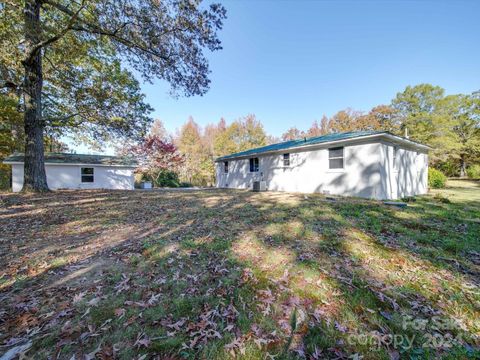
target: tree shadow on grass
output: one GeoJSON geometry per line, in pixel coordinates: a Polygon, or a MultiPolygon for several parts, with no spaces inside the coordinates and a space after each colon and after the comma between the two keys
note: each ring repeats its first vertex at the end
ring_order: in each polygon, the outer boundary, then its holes
{"type": "MultiPolygon", "coordinates": [[[[48,265],[31,275],[19,271],[14,276],[25,276],[21,287],[16,279],[2,288],[2,333],[6,335],[0,340],[33,337],[39,356],[45,357],[54,353],[68,359],[74,352],[79,356],[97,349],[103,353],[114,352],[123,358],[133,358],[139,354],[180,355],[185,357],[222,358],[233,352],[240,356],[264,357],[267,352],[288,357],[299,356],[303,351],[310,355],[320,350],[326,358],[356,352],[369,355],[372,345],[360,343],[354,335],[378,333],[418,334],[410,330],[399,329],[402,315],[411,314],[426,317],[445,310],[440,300],[429,291],[439,285],[429,282],[436,272],[446,284],[451,308],[457,308],[462,316],[475,309],[467,298],[455,298],[453,291],[466,292],[463,288],[449,289],[448,285],[463,282],[449,269],[441,269],[405,249],[391,249],[380,243],[374,233],[377,223],[354,223],[352,217],[378,207],[378,203],[351,199],[348,212],[340,202],[329,202],[323,196],[274,193],[258,194],[242,191],[221,191],[178,193],[82,192],[62,199],[62,192],[36,203],[42,210],[50,209],[38,225],[38,244],[29,249],[27,224],[39,220],[33,211],[22,213],[19,229],[13,229],[7,218],[0,216],[0,224],[8,223],[6,235],[10,253],[1,260],[27,256],[26,260],[40,256],[48,265]],[[424,269],[418,275],[427,278],[423,284],[411,278],[394,278],[396,272],[412,264],[424,269]],[[288,324],[295,308],[300,313],[290,351],[282,353],[293,329],[288,324]],[[12,248],[17,236],[23,236],[23,247],[12,248]],[[63,256],[68,263],[54,267],[54,260],[63,256]],[[98,196],[109,199],[95,201],[98,196]],[[392,265],[390,259],[400,262],[392,265]]],[[[393,347],[383,346],[371,356],[381,358],[388,356],[393,347]]],[[[382,225],[389,217],[371,213],[382,225]]],[[[465,333],[474,335],[475,325],[470,324],[465,333]]]]}
{"type": "MultiPolygon", "coordinates": [[[[24,225],[39,220],[35,213],[23,213],[15,228],[6,218],[0,218],[0,222],[7,223],[5,247],[9,246],[10,254],[1,258],[6,270],[3,276],[2,292],[2,340],[13,346],[17,339],[39,336],[44,339],[36,344],[46,357],[50,350],[49,341],[58,344],[57,339],[65,329],[57,329],[62,323],[73,322],[80,328],[86,328],[89,320],[98,326],[97,321],[105,317],[104,310],[110,317],[112,297],[97,288],[109,288],[115,293],[116,282],[121,282],[123,272],[133,285],[127,285],[136,291],[120,296],[120,300],[137,302],[153,290],[148,281],[158,276],[150,269],[161,269],[161,278],[173,267],[170,262],[164,263],[163,258],[170,255],[188,259],[190,255],[179,255],[180,248],[198,247],[196,255],[201,260],[203,246],[194,242],[205,237],[205,244],[209,244],[208,237],[213,228],[216,236],[226,234],[228,224],[218,224],[218,210],[241,212],[243,205],[233,198],[233,193],[215,198],[201,194],[147,194],[123,198],[124,194],[116,192],[118,202],[91,201],[91,193],[86,191],[89,201],[78,202],[71,213],[64,214],[68,207],[58,207],[39,222],[37,243],[32,243],[31,234],[24,225]],[[83,298],[91,299],[101,298],[89,307],[94,317],[87,314],[83,324],[80,312],[83,298]],[[67,246],[75,254],[66,260],[67,264],[55,265],[55,259],[65,255],[67,246]],[[19,265],[35,258],[34,271],[30,271],[24,266],[16,266],[11,259],[19,259],[19,265]],[[67,308],[60,316],[55,310],[59,303],[67,308]],[[49,232],[50,227],[64,226],[63,232],[49,232]],[[16,243],[17,234],[25,238],[20,248],[16,243]],[[64,217],[60,223],[54,219],[60,214],[64,217]],[[45,265],[37,266],[38,261],[44,261],[45,265]]],[[[174,281],[164,280],[153,286],[170,296],[185,297],[174,302],[174,307],[184,308],[190,313],[199,311],[196,307],[190,309],[188,293],[178,282],[195,273],[194,268],[188,268],[188,274],[174,275],[174,281]],[[169,286],[162,290],[162,285],[169,286]]],[[[117,324],[120,330],[114,331],[110,343],[118,336],[118,340],[131,347],[135,342],[129,343],[129,338],[138,336],[132,329],[146,331],[153,325],[136,318],[135,325],[129,326],[129,336],[124,336],[121,324],[117,324]]],[[[75,332],[69,334],[59,348],[67,348],[79,343],[75,332]]],[[[216,274],[225,280],[230,272],[236,275],[229,282],[238,281],[238,271],[232,271],[239,266],[232,264],[226,274],[216,274]]],[[[163,306],[153,304],[160,314],[168,308],[169,296],[163,299],[163,306]]],[[[222,246],[208,245],[205,251],[212,257],[222,246]],[[208,246],[214,247],[208,252],[208,246]]],[[[55,202],[62,202],[61,194],[56,193],[55,202]]],[[[162,326],[160,332],[164,335],[168,327],[162,326]]],[[[207,296],[215,296],[218,286],[207,296]]],[[[232,290],[234,285],[229,285],[224,294],[232,290]]],[[[114,302],[121,308],[125,307],[123,302],[114,302]]],[[[129,350],[142,352],[141,346],[129,350]]],[[[198,306],[202,299],[194,299],[198,306]]],[[[209,262],[200,266],[212,266],[209,262]]],[[[158,332],[158,324],[152,323],[158,332]]],[[[46,207],[51,204],[39,203],[46,207]]],[[[181,344],[174,348],[177,352],[181,344]]],[[[250,299],[244,298],[250,304],[250,299]]]]}
{"type": "MultiPolygon", "coordinates": [[[[409,332],[398,325],[407,317],[428,318],[432,324],[432,317],[438,317],[448,324],[455,324],[445,332],[454,335],[461,333],[466,335],[466,341],[474,344],[479,339],[476,330],[479,324],[475,319],[478,315],[478,309],[473,305],[476,298],[471,288],[470,279],[464,274],[457,274],[449,267],[445,269],[405,249],[386,247],[362,229],[357,228],[351,220],[342,216],[337,205],[333,206],[327,202],[322,202],[323,214],[305,211],[305,205],[296,205],[291,208],[290,216],[283,216],[285,209],[281,209],[277,224],[270,224],[270,229],[253,230],[249,237],[254,238],[242,246],[238,251],[264,271],[269,272],[271,276],[281,276],[275,268],[293,267],[300,269],[307,264],[311,271],[321,271],[338,282],[344,304],[342,311],[350,314],[357,320],[348,324],[355,335],[355,325],[368,334],[381,329],[393,329],[400,335],[408,336],[409,332]],[[359,299],[363,296],[371,308],[357,300],[352,303],[351,299],[359,299]],[[375,319],[376,324],[372,327],[368,327],[369,319],[375,319]],[[407,272],[406,276],[396,275],[402,271],[407,272]]],[[[430,327],[417,333],[417,351],[428,339],[430,327]]],[[[299,292],[308,294],[308,290],[301,288],[305,285],[312,285],[300,282],[299,292]]]]}

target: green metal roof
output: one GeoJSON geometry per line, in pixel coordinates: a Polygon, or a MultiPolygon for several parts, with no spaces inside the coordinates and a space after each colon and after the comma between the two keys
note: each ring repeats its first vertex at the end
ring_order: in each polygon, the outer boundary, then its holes
{"type": "Polygon", "coordinates": [[[357,131],[353,132],[334,133],[316,137],[305,138],[296,140],[287,141],[251,149],[217,158],[216,161],[220,161],[238,157],[247,156],[253,154],[259,154],[267,152],[271,152],[289,149],[309,145],[319,144],[329,142],[343,140],[372,135],[387,133],[386,131],[357,131]]]}
{"type": "MultiPolygon", "coordinates": [[[[68,164],[84,164],[101,165],[124,166],[136,166],[137,164],[136,160],[131,158],[114,156],[100,155],[77,154],[65,153],[45,153],[45,163],[68,164]]],[[[4,159],[4,163],[15,162],[24,162],[24,154],[20,153],[15,153],[4,159]]]]}

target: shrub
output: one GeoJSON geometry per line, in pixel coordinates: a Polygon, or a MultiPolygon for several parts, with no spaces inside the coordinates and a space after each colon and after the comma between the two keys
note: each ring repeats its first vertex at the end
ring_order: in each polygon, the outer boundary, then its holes
{"type": "Polygon", "coordinates": [[[159,176],[156,178],[154,182],[156,187],[178,187],[180,186],[180,182],[177,173],[176,173],[172,171],[165,170],[160,172],[159,176]]]}
{"type": "MultiPolygon", "coordinates": [[[[135,173],[134,176],[134,187],[136,188],[140,188],[141,186],[142,181],[145,181],[144,176],[143,174],[139,173],[135,173]]],[[[148,179],[147,181],[149,181],[148,179]]]]}
{"type": "Polygon", "coordinates": [[[165,170],[161,170],[159,174],[151,173],[152,174],[146,173],[139,173],[135,174],[135,183],[139,187],[141,182],[150,182],[156,187],[180,187],[181,185],[177,174],[173,171],[165,170]]]}
{"type": "Polygon", "coordinates": [[[1,161],[0,159],[0,190],[6,190],[11,188],[11,180],[10,182],[11,176],[11,169],[9,165],[7,165],[1,164],[2,159],[1,161]]]}
{"type": "Polygon", "coordinates": [[[442,172],[438,170],[433,168],[429,168],[428,173],[428,184],[430,188],[434,188],[436,189],[445,187],[447,178],[446,177],[442,172]]]}
{"type": "Polygon", "coordinates": [[[460,168],[458,160],[452,159],[441,162],[439,162],[435,163],[435,168],[439,170],[448,177],[454,177],[459,175],[460,173],[460,168]]]}
{"type": "Polygon", "coordinates": [[[480,179],[480,164],[476,164],[471,166],[467,169],[467,174],[469,178],[474,179],[480,179]]]}

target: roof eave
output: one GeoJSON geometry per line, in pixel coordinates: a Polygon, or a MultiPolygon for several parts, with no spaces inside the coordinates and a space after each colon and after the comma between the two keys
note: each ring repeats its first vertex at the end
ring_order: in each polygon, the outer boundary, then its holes
{"type": "Polygon", "coordinates": [[[383,134],[381,135],[383,135],[391,140],[397,141],[415,147],[425,150],[430,150],[434,149],[430,146],[416,142],[407,138],[396,135],[387,132],[383,134]]]}
{"type": "MultiPolygon", "coordinates": [[[[139,165],[137,164],[106,164],[84,163],[67,163],[49,162],[45,162],[45,165],[55,165],[62,166],[60,165],[73,166],[88,166],[93,167],[91,166],[104,167],[116,167],[131,168],[135,168],[139,165]]],[[[8,161],[3,161],[3,164],[10,165],[20,165],[25,163],[22,161],[10,161],[6,160],[8,161]]]]}

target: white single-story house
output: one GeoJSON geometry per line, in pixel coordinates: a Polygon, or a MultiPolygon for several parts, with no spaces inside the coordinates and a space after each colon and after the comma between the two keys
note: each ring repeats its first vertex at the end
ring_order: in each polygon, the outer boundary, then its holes
{"type": "Polygon", "coordinates": [[[394,135],[388,132],[370,131],[357,131],[359,132],[335,133],[317,137],[288,141],[257,148],[221,157],[216,159],[216,186],[222,188],[234,188],[245,189],[252,188],[254,182],[260,181],[267,190],[308,193],[320,192],[325,194],[349,196],[378,199],[395,199],[427,193],[428,187],[427,183],[428,169],[428,155],[429,147],[406,138],[394,135]]]}
{"type": "MultiPolygon", "coordinates": [[[[45,167],[47,179],[47,183],[50,189],[118,189],[127,190],[134,189],[134,170],[136,167],[136,162],[130,158],[126,158],[113,156],[58,153],[45,153],[45,167]]],[[[15,193],[22,190],[24,178],[24,158],[23,154],[13,154],[5,159],[3,163],[12,165],[12,189],[15,193]]]]}

